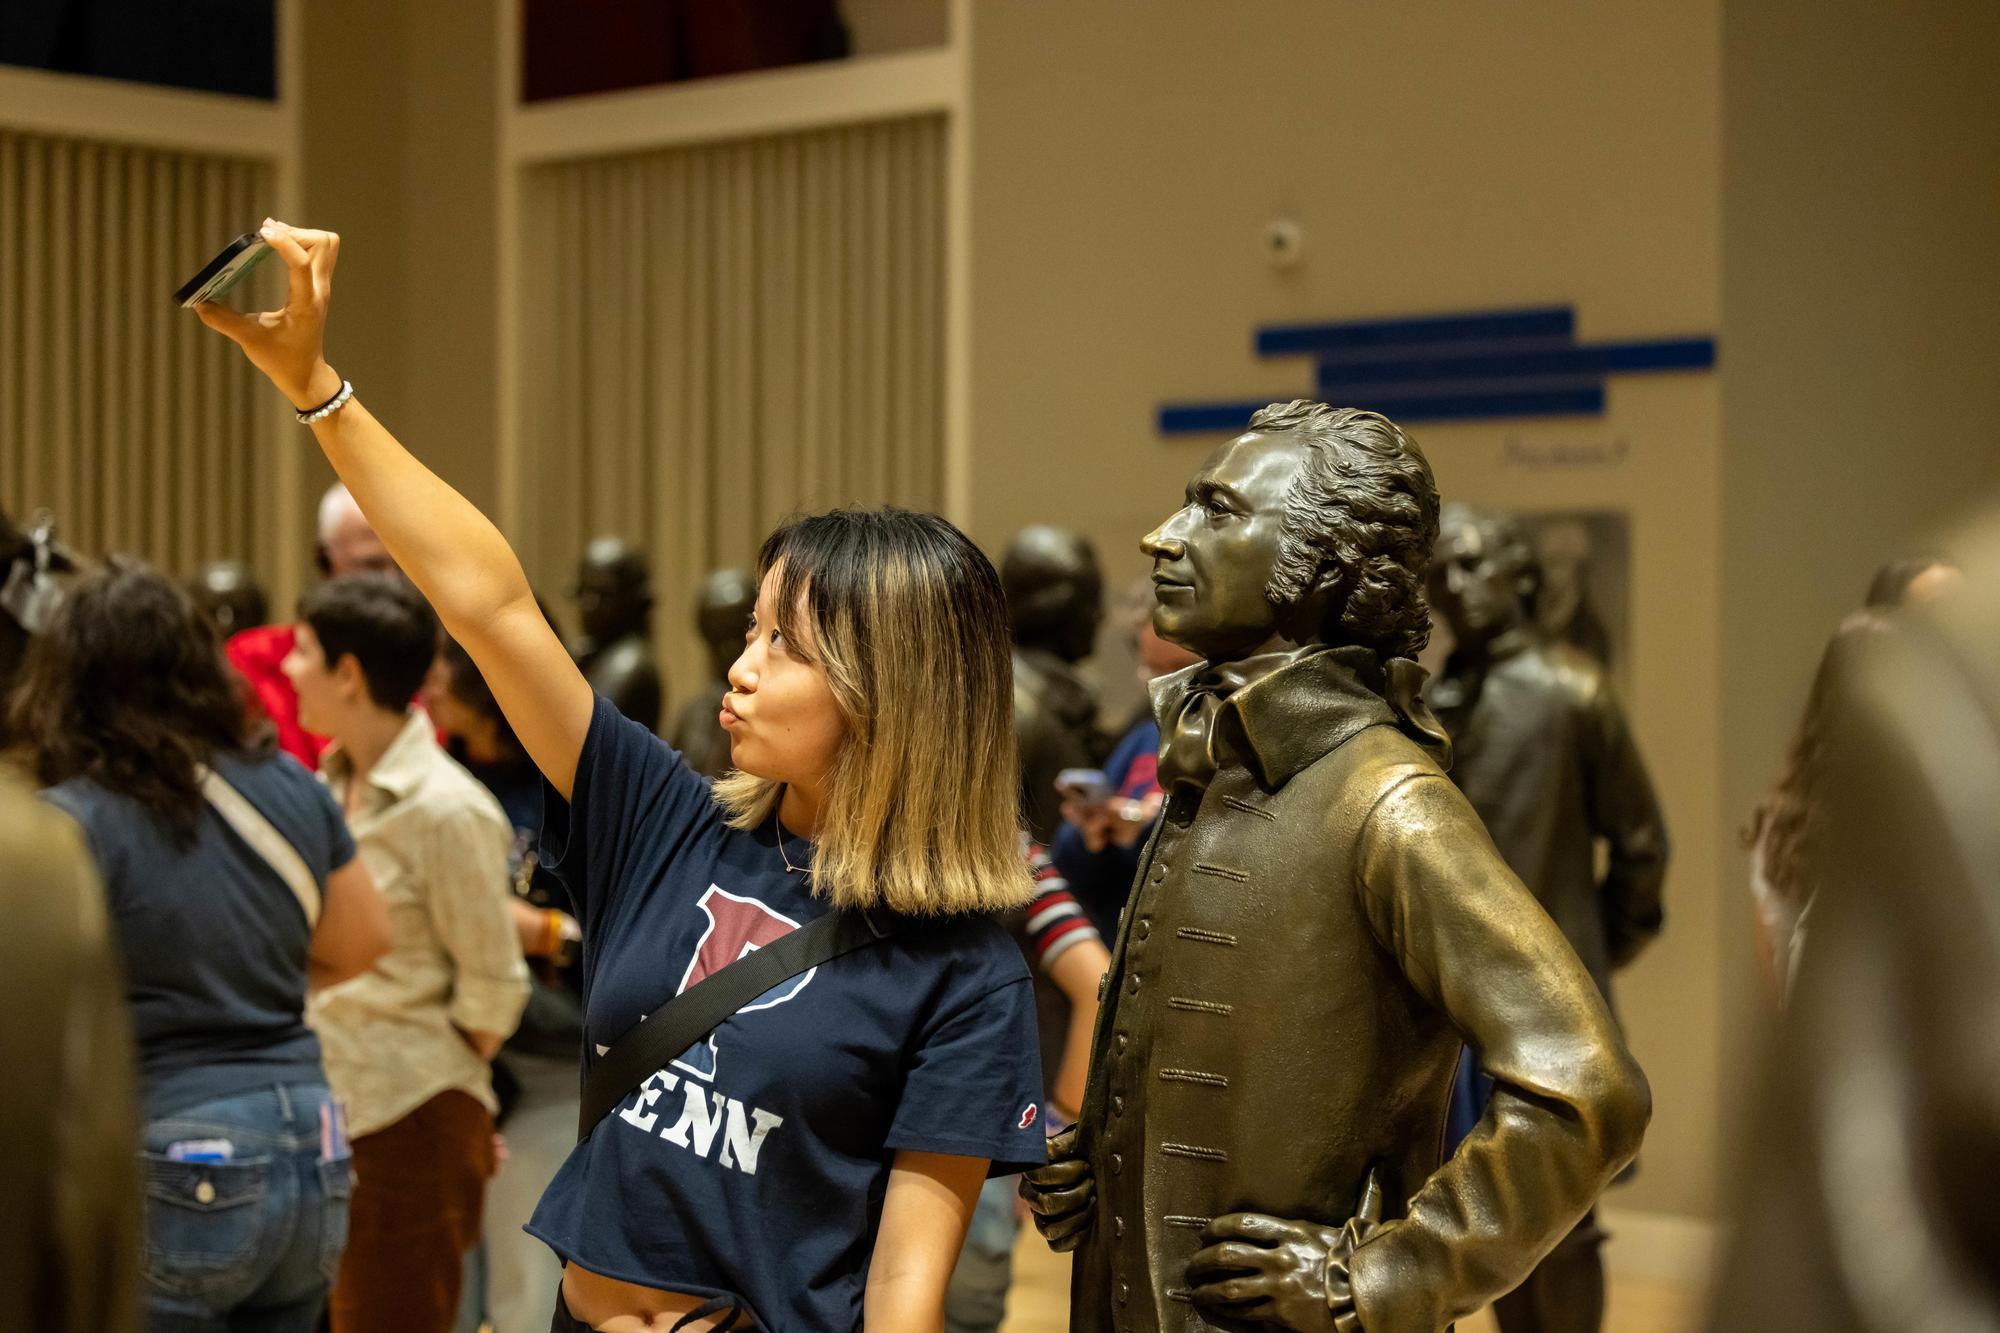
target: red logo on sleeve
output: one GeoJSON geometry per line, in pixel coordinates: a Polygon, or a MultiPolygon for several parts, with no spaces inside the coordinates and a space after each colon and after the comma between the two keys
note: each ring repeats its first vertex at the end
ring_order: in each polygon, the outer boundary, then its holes
{"type": "Polygon", "coordinates": [[[1027,1129],[1035,1122],[1038,1112],[1038,1108],[1036,1104],[1030,1102],[1022,1113],[1017,1126],[1020,1129],[1027,1129]]]}

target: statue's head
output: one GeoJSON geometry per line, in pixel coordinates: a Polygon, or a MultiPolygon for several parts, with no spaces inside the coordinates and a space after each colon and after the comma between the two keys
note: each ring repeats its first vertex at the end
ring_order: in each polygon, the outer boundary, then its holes
{"type": "Polygon", "coordinates": [[[204,565],[188,586],[196,602],[210,618],[225,638],[242,631],[264,625],[269,617],[265,593],[248,565],[239,560],[221,560],[204,565]]]}
{"type": "Polygon", "coordinates": [[[1423,452],[1394,423],[1376,413],[1299,400],[1255,412],[1246,432],[1215,450],[1188,486],[1185,505],[1143,541],[1143,549],[1154,559],[1155,627],[1161,636],[1213,661],[1229,661],[1288,643],[1357,644],[1387,656],[1416,656],[1428,639],[1429,618],[1422,587],[1439,520],[1435,484],[1423,452]]]}
{"type": "Polygon", "coordinates": [[[1071,530],[1039,525],[1023,529],[1009,545],[1002,559],[1001,576],[1016,645],[1045,648],[1067,661],[1078,662],[1092,653],[1104,612],[1102,574],[1090,540],[1071,530]]]}
{"type": "Polygon", "coordinates": [[[1543,575],[1534,539],[1524,523],[1514,516],[1454,503],[1443,508],[1438,539],[1428,578],[1430,604],[1450,628],[1455,643],[1468,646],[1486,642],[1530,620],[1543,575]]]}
{"type": "Polygon", "coordinates": [[[644,634],[653,602],[649,570],[645,554],[617,537],[599,537],[590,543],[583,557],[574,594],[584,635],[601,644],[631,634],[644,634]]]}
{"type": "Polygon", "coordinates": [[[730,666],[742,651],[758,593],[757,581],[749,572],[739,569],[725,569],[711,572],[702,584],[697,598],[696,625],[710,656],[712,677],[717,680],[725,679],[730,666]]]}

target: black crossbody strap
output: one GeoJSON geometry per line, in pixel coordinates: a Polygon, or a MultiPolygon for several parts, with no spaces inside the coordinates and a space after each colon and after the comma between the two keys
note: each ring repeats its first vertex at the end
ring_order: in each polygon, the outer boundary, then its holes
{"type": "Polygon", "coordinates": [[[893,936],[893,924],[870,913],[834,911],[750,953],[696,983],[618,1039],[590,1068],[583,1087],[578,1132],[581,1140],[645,1080],[683,1054],[741,1008],[787,980],[851,951],[893,936]]]}

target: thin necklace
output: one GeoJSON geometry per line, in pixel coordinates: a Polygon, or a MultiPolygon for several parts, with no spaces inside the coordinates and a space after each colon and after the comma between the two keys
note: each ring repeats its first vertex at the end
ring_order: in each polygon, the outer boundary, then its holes
{"type": "MultiPolygon", "coordinates": [[[[783,862],[787,871],[791,873],[798,873],[804,868],[793,865],[790,861],[785,844],[786,834],[782,819],[777,813],[774,806],[773,814],[776,833],[776,839],[783,862]]],[[[781,790],[780,801],[784,798],[781,790]]]]}

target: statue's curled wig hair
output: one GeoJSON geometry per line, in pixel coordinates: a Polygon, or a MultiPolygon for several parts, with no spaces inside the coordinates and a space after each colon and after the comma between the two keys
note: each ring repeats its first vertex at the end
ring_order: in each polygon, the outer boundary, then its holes
{"type": "Polygon", "coordinates": [[[1389,419],[1375,412],[1298,399],[1259,410],[1250,419],[1248,431],[1271,435],[1290,434],[1306,447],[1306,459],[1287,497],[1279,553],[1266,593],[1276,606],[1295,606],[1327,569],[1336,571],[1342,593],[1336,623],[1324,627],[1332,638],[1373,648],[1384,657],[1415,657],[1428,642],[1430,617],[1423,584],[1438,530],[1439,502],[1431,469],[1419,446],[1389,419]]]}

